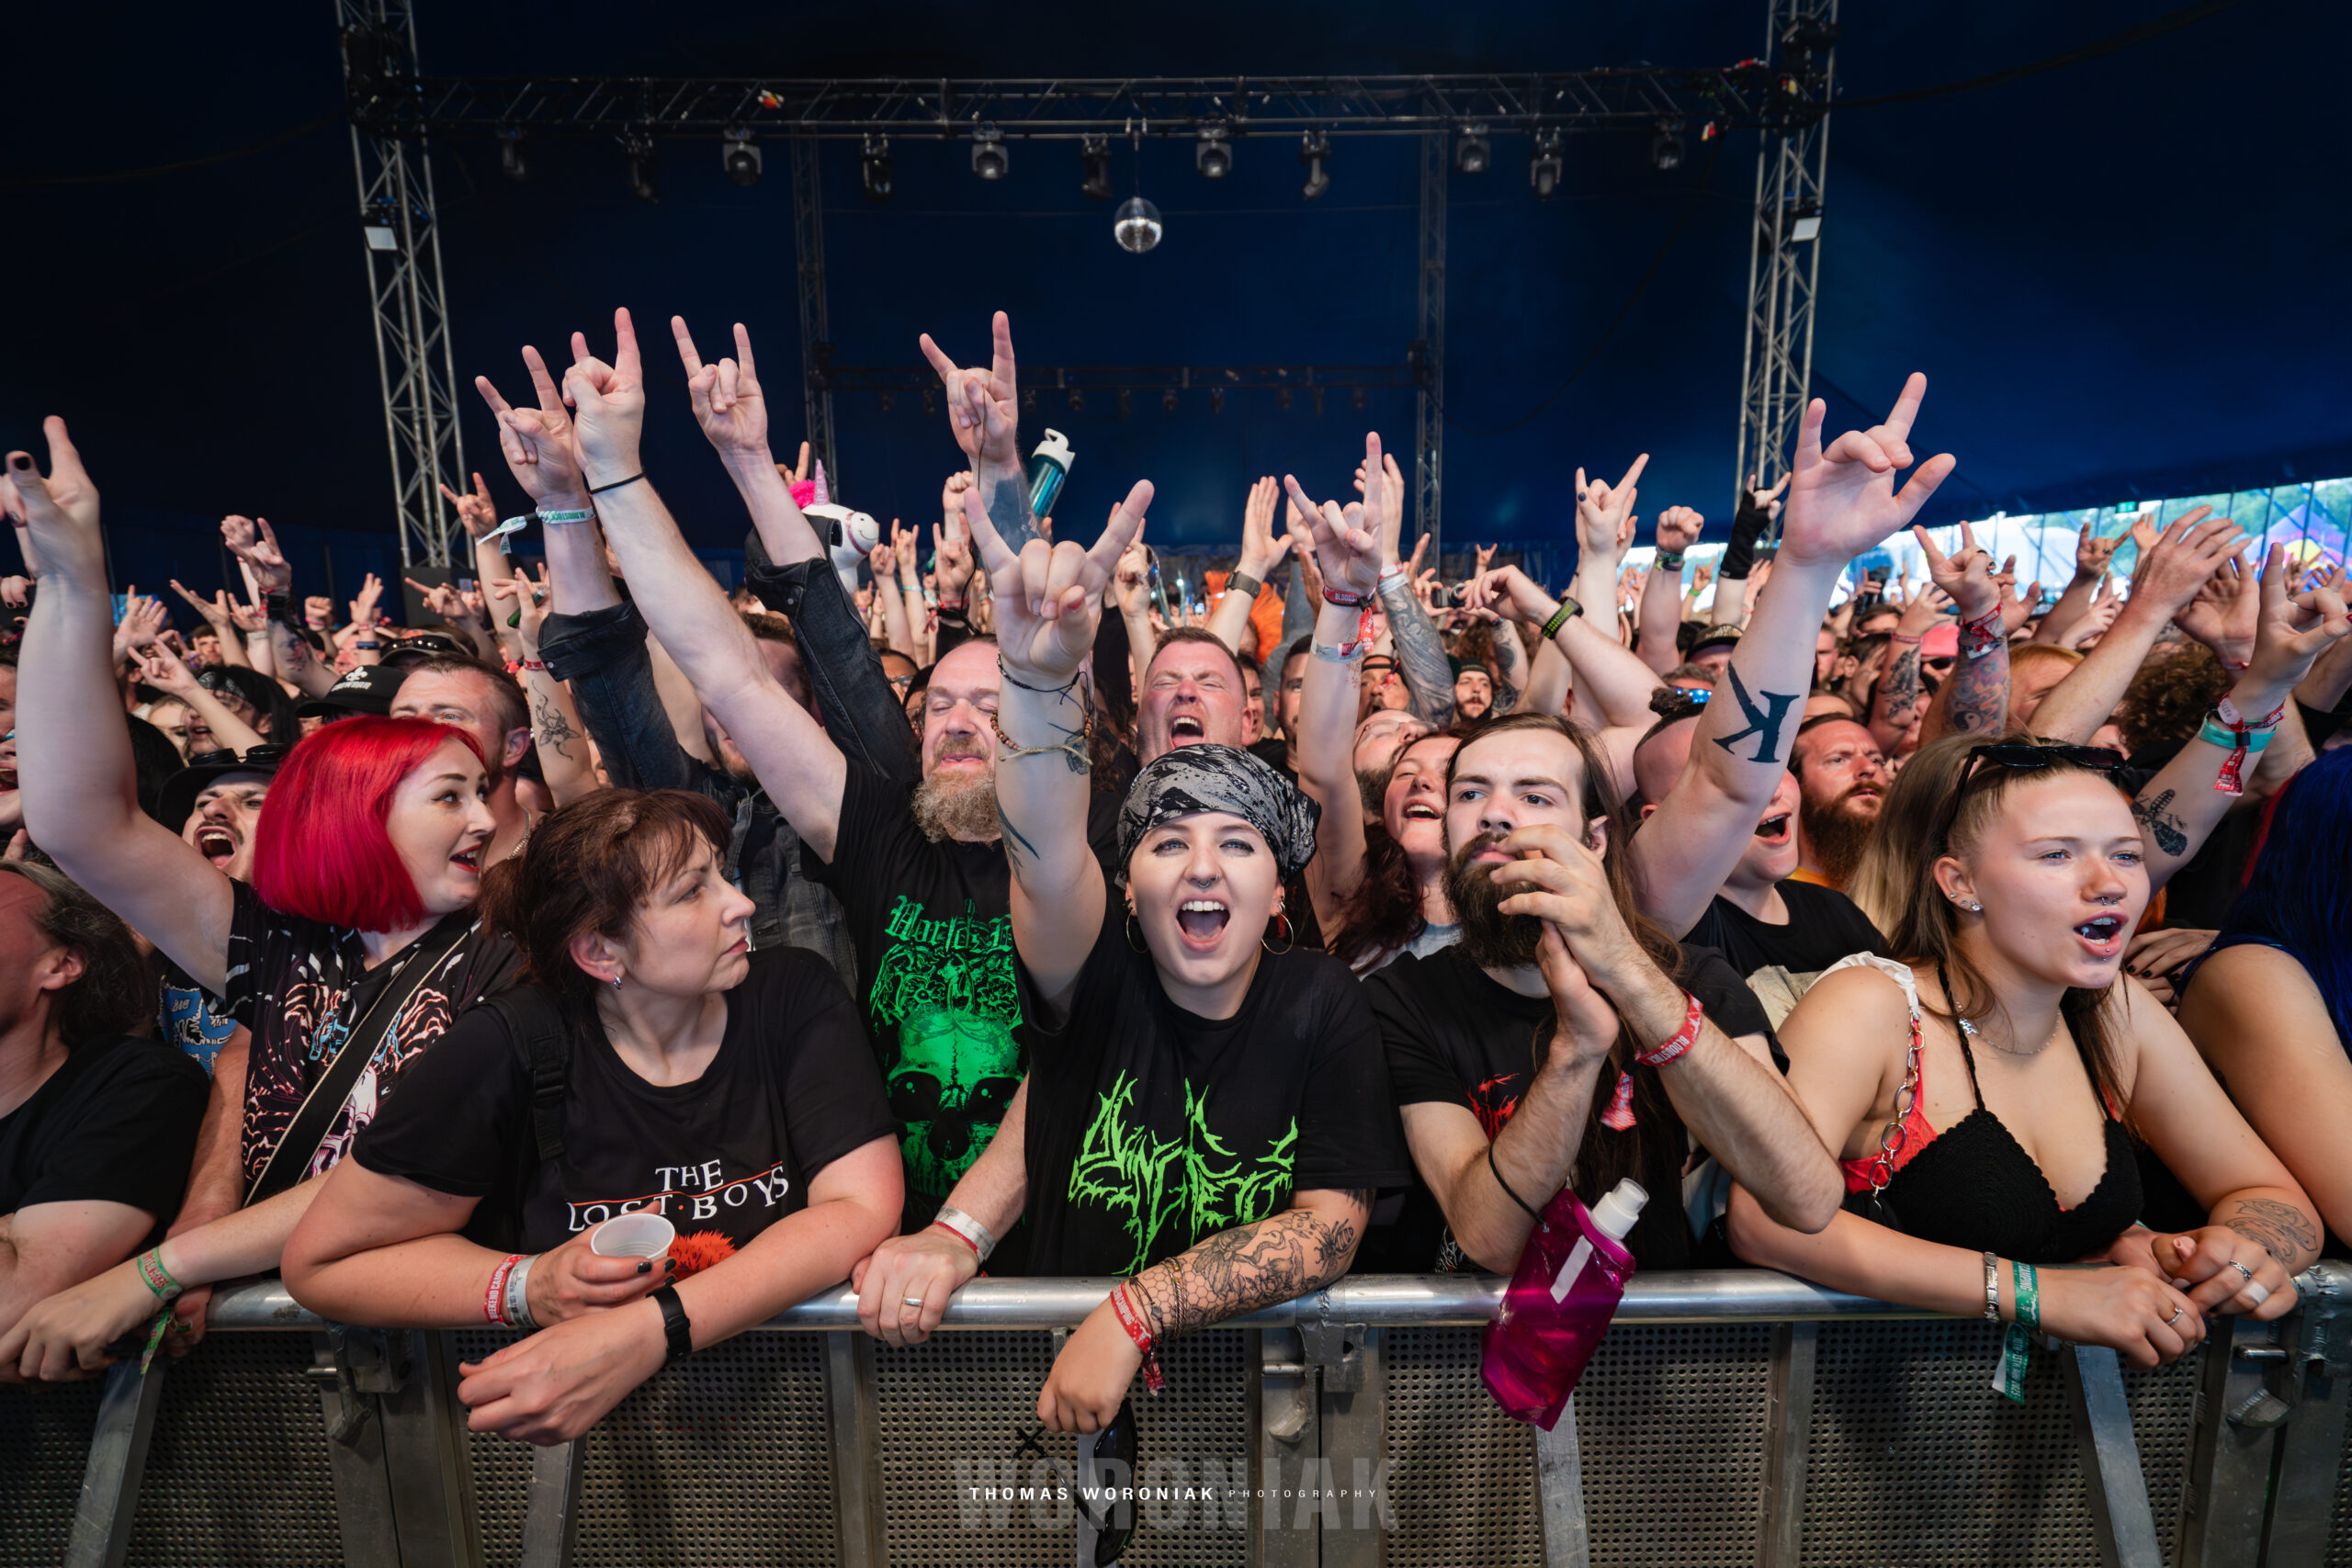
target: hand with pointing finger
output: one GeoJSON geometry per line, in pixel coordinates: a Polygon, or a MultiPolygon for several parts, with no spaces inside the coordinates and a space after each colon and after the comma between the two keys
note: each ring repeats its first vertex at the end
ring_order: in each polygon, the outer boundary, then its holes
{"type": "Polygon", "coordinates": [[[1070,682],[1091,649],[1102,613],[1102,599],[1120,559],[1142,525],[1154,492],[1150,481],[1138,481],[1092,547],[1082,548],[1072,539],[1051,545],[1033,538],[1015,555],[989,520],[976,491],[965,491],[966,522],[990,582],[1001,661],[1008,675],[1034,686],[1056,687],[1070,682]]]}

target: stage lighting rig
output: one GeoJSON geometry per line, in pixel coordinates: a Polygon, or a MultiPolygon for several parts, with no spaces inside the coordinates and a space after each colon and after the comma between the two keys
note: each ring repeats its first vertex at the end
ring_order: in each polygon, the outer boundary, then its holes
{"type": "Polygon", "coordinates": [[[1328,169],[1331,150],[1328,136],[1318,130],[1303,132],[1299,159],[1307,171],[1307,176],[1302,187],[1303,198],[1311,201],[1317,199],[1327,191],[1330,183],[1328,169]]]}
{"type": "Polygon", "coordinates": [[[1118,244],[1129,253],[1140,254],[1153,250],[1163,237],[1164,227],[1159,211],[1153,203],[1138,195],[1123,203],[1114,215],[1114,234],[1118,244]]]}
{"type": "Polygon", "coordinates": [[[1560,132],[1556,130],[1539,132],[1535,137],[1529,169],[1530,186],[1538,200],[1548,200],[1555,195],[1564,171],[1560,132]]]}
{"type": "Polygon", "coordinates": [[[763,158],[748,128],[739,126],[727,128],[722,133],[722,166],[729,178],[739,186],[748,187],[757,184],[763,171],[763,158]]]}
{"type": "Polygon", "coordinates": [[[1455,142],[1454,159],[1457,171],[1464,175],[1480,175],[1487,171],[1491,161],[1491,147],[1485,124],[1477,124],[1463,128],[1455,142]]]}
{"type": "Polygon", "coordinates": [[[867,200],[878,202],[888,199],[893,191],[893,161],[887,137],[870,136],[865,139],[861,152],[861,182],[867,200]]]}
{"type": "Polygon", "coordinates": [[[971,168],[978,177],[989,182],[1001,181],[1009,171],[1009,159],[1001,130],[992,124],[978,127],[972,133],[971,168]]]}
{"type": "Polygon", "coordinates": [[[1671,173],[1682,165],[1684,154],[1684,143],[1681,132],[1682,121],[1679,118],[1668,118],[1657,121],[1650,142],[1649,160],[1652,169],[1660,173],[1671,173]]]}
{"type": "Polygon", "coordinates": [[[639,199],[650,204],[658,204],[659,199],[655,178],[659,157],[651,140],[640,133],[633,133],[624,140],[626,178],[629,191],[639,199]]]}
{"type": "Polygon", "coordinates": [[[1220,124],[1203,126],[1199,132],[1195,149],[1196,171],[1204,178],[1220,179],[1230,174],[1232,166],[1232,152],[1229,128],[1220,124]]]}
{"type": "Polygon", "coordinates": [[[1085,138],[1081,149],[1081,161],[1083,175],[1081,189],[1084,196],[1093,200],[1110,200],[1114,194],[1112,169],[1112,155],[1105,137],[1091,135],[1085,138]]]}

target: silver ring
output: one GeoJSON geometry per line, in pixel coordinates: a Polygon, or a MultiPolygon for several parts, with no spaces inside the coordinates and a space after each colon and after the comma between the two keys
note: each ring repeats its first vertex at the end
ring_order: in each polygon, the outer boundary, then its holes
{"type": "Polygon", "coordinates": [[[2168,1327],[2176,1324],[2183,1314],[2185,1308],[2182,1304],[2177,1304],[2174,1313],[2165,1322],[2165,1325],[2168,1327]]]}
{"type": "Polygon", "coordinates": [[[902,1304],[906,1306],[920,1308],[925,1303],[922,1297],[902,1297],[902,1304]]]}
{"type": "Polygon", "coordinates": [[[2246,1282],[2251,1283],[2254,1279],[2253,1271],[2245,1267],[2242,1262],[2233,1259],[2229,1261],[2228,1266],[2239,1270],[2246,1282]]]}

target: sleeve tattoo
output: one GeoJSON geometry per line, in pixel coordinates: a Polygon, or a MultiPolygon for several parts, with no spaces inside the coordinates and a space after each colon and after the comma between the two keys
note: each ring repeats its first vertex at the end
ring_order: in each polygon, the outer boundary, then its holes
{"type": "Polygon", "coordinates": [[[2008,647],[2003,641],[1980,657],[1970,659],[1963,655],[1950,676],[1951,688],[1945,710],[1950,730],[1956,733],[1997,733],[2007,723],[2009,691],[2008,647]]]}
{"type": "Polygon", "coordinates": [[[1453,723],[1455,712],[1452,667],[1437,626],[1414,596],[1405,580],[1399,575],[1383,585],[1378,597],[1386,614],[1400,671],[1406,682],[1415,716],[1441,729],[1453,723]]]}
{"type": "MultiPolygon", "coordinates": [[[[1254,1224],[1222,1232],[1184,1253],[1142,1272],[1131,1282],[1149,1315],[1155,1339],[1213,1325],[1322,1288],[1341,1275],[1351,1260],[1360,1238],[1358,1224],[1349,1216],[1328,1222],[1307,1210],[1292,1209],[1254,1224]]],[[[1374,1194],[1368,1190],[1346,1194],[1367,1213],[1374,1194]]]]}

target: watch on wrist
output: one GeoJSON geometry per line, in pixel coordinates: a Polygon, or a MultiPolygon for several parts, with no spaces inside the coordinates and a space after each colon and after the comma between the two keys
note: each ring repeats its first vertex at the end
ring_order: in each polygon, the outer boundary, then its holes
{"type": "Polygon", "coordinates": [[[691,1323],[674,1286],[665,1285],[650,1292],[648,1298],[655,1303],[662,1312],[666,1347],[665,1364],[674,1361],[691,1353],[693,1348],[691,1323]]]}

